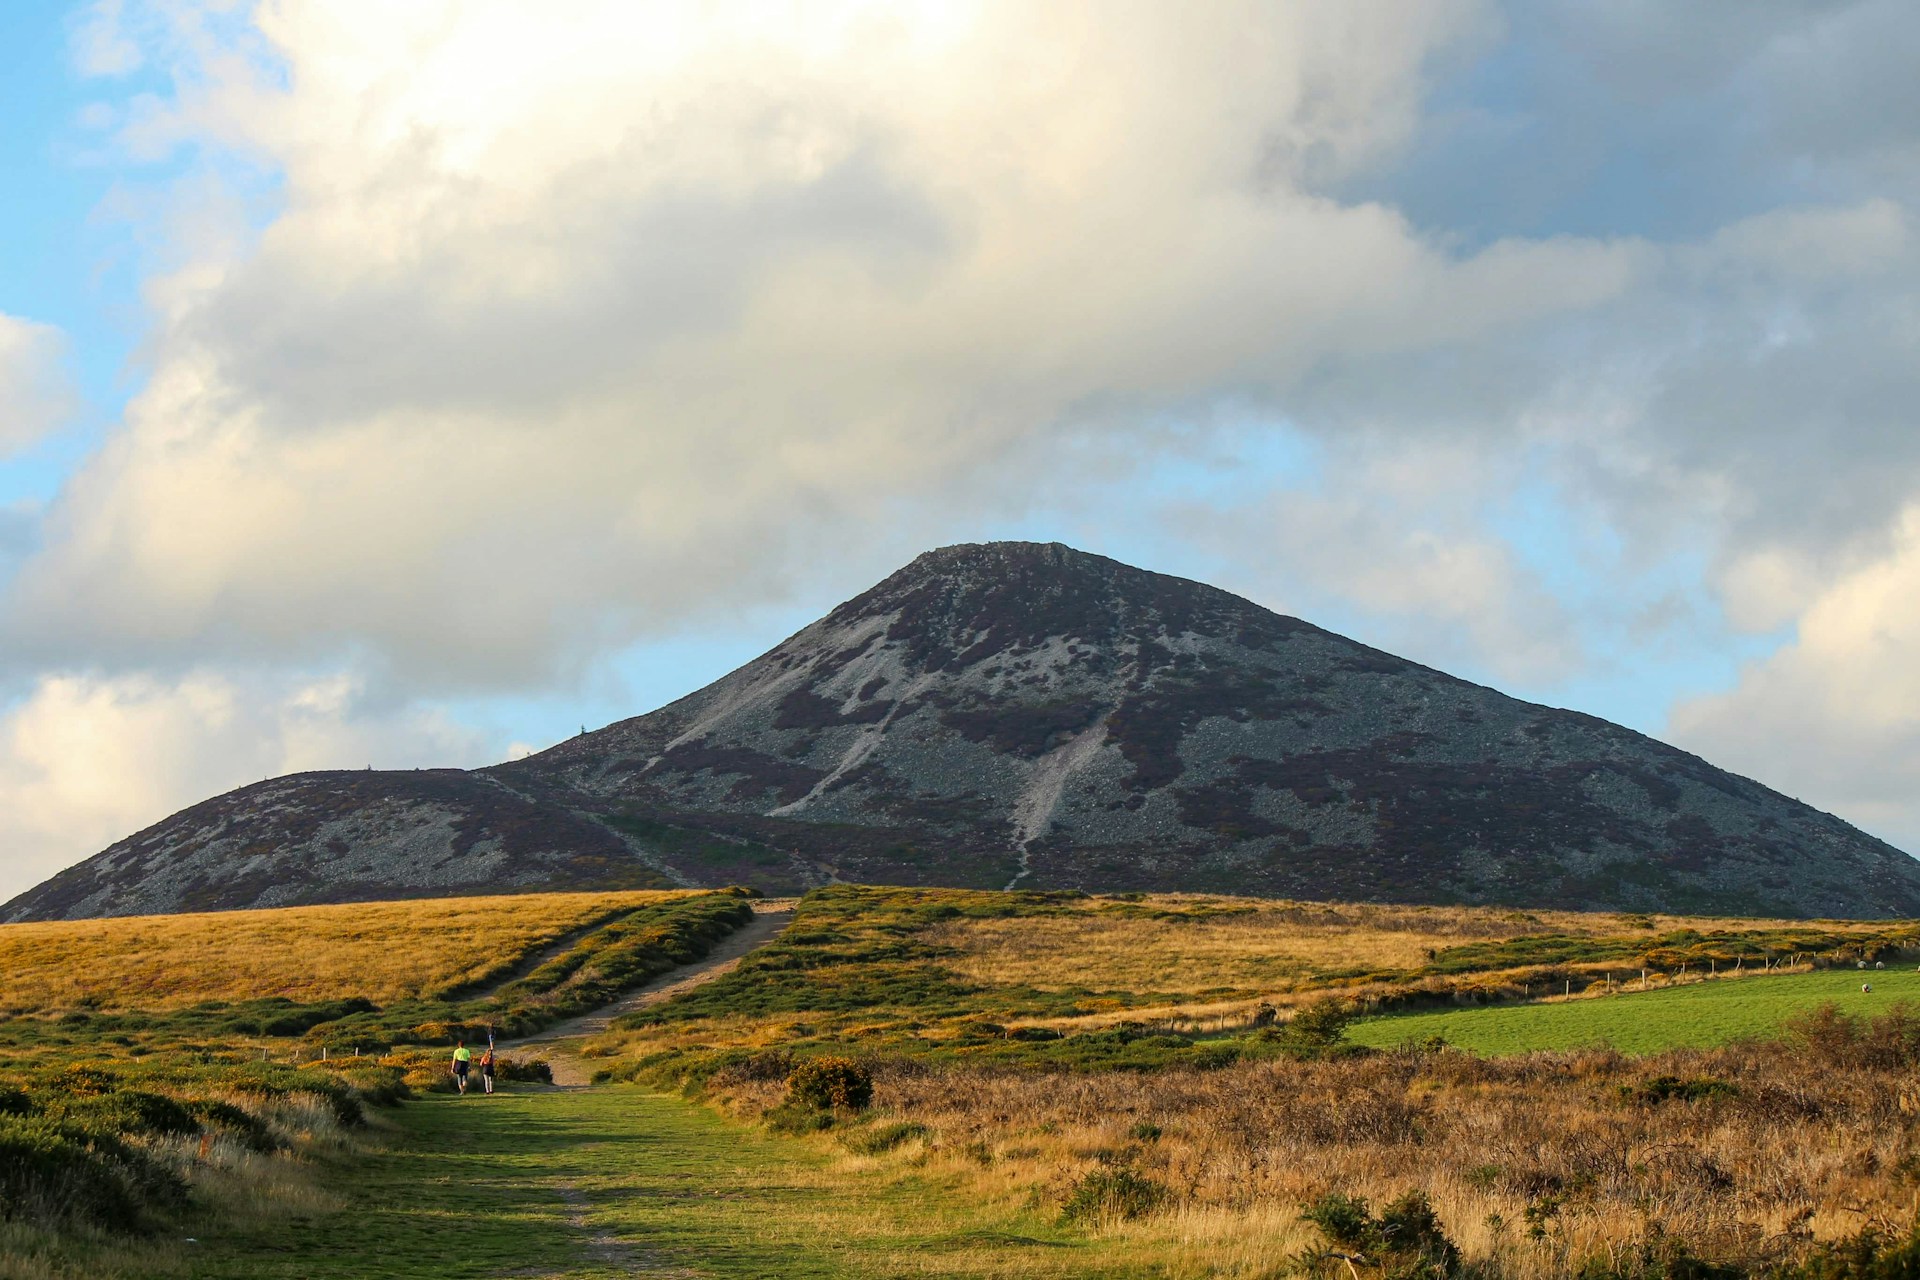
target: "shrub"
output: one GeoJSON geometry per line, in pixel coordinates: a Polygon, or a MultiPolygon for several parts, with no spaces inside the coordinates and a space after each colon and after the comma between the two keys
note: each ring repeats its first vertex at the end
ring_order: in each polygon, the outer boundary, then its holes
{"type": "Polygon", "coordinates": [[[754,1052],[717,1070],[715,1076],[729,1081],[760,1082],[788,1079],[798,1062],[790,1052],[777,1048],[754,1052]]]}
{"type": "MultiPolygon", "coordinates": [[[[1374,1267],[1384,1279],[1409,1280],[1414,1277],[1442,1277],[1454,1275],[1461,1265],[1459,1250],[1445,1234],[1424,1193],[1411,1191],[1390,1203],[1375,1217],[1364,1199],[1333,1192],[1307,1206],[1301,1217],[1318,1228],[1332,1246],[1347,1255],[1341,1262],[1374,1267]]],[[[1315,1252],[1305,1259],[1313,1269],[1324,1270],[1329,1257],[1315,1252]]]]}
{"type": "Polygon", "coordinates": [[[902,1121],[848,1132],[841,1140],[843,1146],[857,1154],[876,1155],[892,1151],[912,1140],[929,1136],[931,1129],[919,1123],[902,1121]]]}
{"type": "Polygon", "coordinates": [[[197,1133],[200,1126],[192,1112],[173,1098],[138,1090],[123,1090],[110,1094],[85,1096],[60,1105],[55,1112],[65,1126],[103,1135],[153,1135],[176,1136],[197,1133]]]}
{"type": "Polygon", "coordinates": [[[120,1232],[144,1228],[151,1209],[177,1209],[185,1204],[185,1189],[179,1178],[110,1136],[80,1134],[48,1117],[0,1117],[0,1219],[35,1221],[46,1224],[77,1222],[120,1232]]]}
{"type": "Polygon", "coordinates": [[[1636,1085],[1624,1084],[1617,1087],[1622,1101],[1651,1105],[1670,1100],[1694,1102],[1736,1097],[1739,1093],[1738,1086],[1730,1082],[1711,1077],[1684,1079],[1664,1074],[1636,1085]]]}
{"type": "Polygon", "coordinates": [[[502,1056],[496,1058],[496,1075],[503,1080],[552,1084],[551,1065],[544,1059],[513,1059],[502,1056]]]}
{"type": "Polygon", "coordinates": [[[1610,1249],[1606,1255],[1589,1258],[1577,1271],[1577,1280],[1744,1280],[1748,1273],[1740,1267],[1708,1262],[1697,1257],[1684,1242],[1656,1232],[1653,1236],[1625,1249],[1610,1249]]]}
{"type": "Polygon", "coordinates": [[[787,1098],[789,1102],[818,1110],[833,1109],[862,1110],[871,1104],[873,1093],[871,1074],[866,1068],[847,1058],[823,1057],[801,1062],[787,1078],[787,1098]]]}
{"type": "Polygon", "coordinates": [[[790,1099],[765,1113],[763,1119],[770,1131],[778,1134],[797,1135],[820,1132],[833,1128],[836,1122],[834,1112],[800,1104],[790,1099]]]}
{"type": "Polygon", "coordinates": [[[1831,1003],[1789,1019],[1785,1024],[1790,1037],[1817,1060],[1832,1066],[1900,1070],[1920,1065],[1920,1011],[1905,1003],[1895,1004],[1879,1017],[1866,1019],[1848,1016],[1831,1003]]]}
{"type": "Polygon", "coordinates": [[[1347,1027],[1358,1015],[1358,1009],[1350,1003],[1333,998],[1324,998],[1310,1003],[1285,1024],[1285,1032],[1292,1039],[1302,1043],[1330,1047],[1343,1039],[1347,1027]]]}
{"type": "Polygon", "coordinates": [[[1869,1229],[1846,1239],[1824,1244],[1797,1266],[1782,1269],[1779,1273],[1782,1280],[1909,1280],[1920,1275],[1920,1228],[1903,1235],[1891,1236],[1869,1229]]]}
{"type": "Polygon", "coordinates": [[[237,1138],[250,1150],[261,1153],[269,1153],[279,1149],[281,1144],[273,1132],[259,1117],[239,1106],[218,1099],[199,1099],[188,1102],[186,1106],[205,1130],[225,1132],[237,1138]]]}
{"type": "Polygon", "coordinates": [[[54,1091],[73,1097],[85,1097],[98,1096],[110,1093],[118,1087],[118,1080],[114,1073],[106,1069],[84,1064],[74,1064],[61,1071],[48,1082],[49,1087],[54,1091]]]}
{"type": "Polygon", "coordinates": [[[1259,1039],[1276,1044],[1288,1055],[1303,1060],[1333,1056],[1342,1052],[1358,1052],[1357,1048],[1345,1042],[1346,1027],[1360,1015],[1358,1007],[1347,1001],[1327,996],[1304,1007],[1286,1023],[1264,1029],[1257,1033],[1259,1039]]]}
{"type": "Polygon", "coordinates": [[[1162,1207],[1170,1198],[1170,1193],[1164,1184],[1126,1168],[1110,1168],[1091,1171],[1074,1183],[1062,1207],[1062,1221],[1088,1223],[1113,1220],[1130,1220],[1144,1216],[1162,1207]]]}

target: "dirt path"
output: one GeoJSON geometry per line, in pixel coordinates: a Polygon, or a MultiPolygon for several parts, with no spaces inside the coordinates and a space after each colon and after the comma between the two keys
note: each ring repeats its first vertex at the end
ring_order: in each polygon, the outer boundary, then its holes
{"type": "Polygon", "coordinates": [[[613,1003],[559,1023],[529,1037],[500,1043],[502,1052],[518,1054],[538,1047],[551,1065],[555,1085],[578,1087],[589,1083],[592,1070],[561,1043],[603,1033],[620,1016],[664,1001],[728,973],[749,953],[777,936],[792,921],[793,900],[768,899],[754,902],[755,918],[724,940],[700,960],[667,973],[613,1003]]]}

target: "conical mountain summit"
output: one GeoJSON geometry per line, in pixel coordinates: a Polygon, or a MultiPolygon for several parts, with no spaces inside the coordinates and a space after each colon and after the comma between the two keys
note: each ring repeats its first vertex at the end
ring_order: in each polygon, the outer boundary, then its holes
{"type": "Polygon", "coordinates": [[[1529,704],[1365,646],[1208,586],[1052,544],[992,543],[934,550],[723,679],[668,706],[489,770],[297,774],[219,796],[134,835],[0,908],[12,920],[510,890],[742,882],[781,891],[830,880],[1104,890],[1179,889],[1285,896],[1805,916],[1920,915],[1920,862],[1832,817],[1650,738],[1593,717],[1529,704]]]}

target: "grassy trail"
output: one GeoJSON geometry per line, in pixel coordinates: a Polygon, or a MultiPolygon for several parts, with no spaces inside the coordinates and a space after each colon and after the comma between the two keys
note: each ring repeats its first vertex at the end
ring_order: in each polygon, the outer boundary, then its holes
{"type": "Polygon", "coordinates": [[[236,1279],[548,1276],[582,1280],[631,1275],[739,1277],[1022,1276],[1133,1276],[1154,1274],[1103,1262],[1106,1249],[1030,1220],[1013,1221],[920,1180],[847,1179],[813,1148],[731,1124],[707,1109],[627,1087],[600,1087],[459,1098],[433,1096],[402,1107],[389,1149],[341,1161],[325,1178],[342,1209],[203,1238],[192,1275],[236,1279]]]}
{"type": "MultiPolygon", "coordinates": [[[[616,1017],[656,1004],[722,976],[738,966],[747,954],[774,938],[791,923],[794,908],[790,900],[762,900],[754,903],[754,918],[693,963],[674,969],[631,991],[611,1003],[556,1024],[530,1037],[501,1043],[502,1052],[516,1055],[564,1041],[605,1033],[616,1017]]],[[[574,1070],[579,1064],[563,1053],[554,1063],[556,1084],[586,1084],[587,1074],[574,1070]]]]}
{"type": "Polygon", "coordinates": [[[1353,1041],[1380,1048],[1439,1035],[1458,1047],[1495,1055],[1542,1049],[1574,1049],[1605,1042],[1625,1053],[1650,1053],[1669,1048],[1718,1045],[1742,1038],[1776,1035],[1786,1018],[1830,1002],[1851,1015],[1878,1014],[1898,1000],[1920,1001],[1920,971],[1860,971],[1845,969],[1721,980],[1600,998],[1379,1017],[1356,1023],[1348,1034],[1353,1041]],[[1861,991],[1862,982],[1871,983],[1872,992],[1861,991]]]}

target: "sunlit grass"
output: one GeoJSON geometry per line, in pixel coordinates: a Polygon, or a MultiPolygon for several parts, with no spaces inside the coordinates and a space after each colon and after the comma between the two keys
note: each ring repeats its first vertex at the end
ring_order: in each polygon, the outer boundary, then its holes
{"type": "MultiPolygon", "coordinates": [[[[1097,984],[1136,992],[1272,994],[1310,987],[1330,977],[1419,971],[1451,948],[1538,938],[1621,939],[1630,945],[1682,930],[1763,934],[1806,928],[1805,922],[1612,913],[1301,902],[1165,893],[1121,900],[1095,898],[1048,915],[956,919],[937,925],[920,935],[927,943],[953,951],[945,963],[963,978],[989,986],[1025,986],[1044,991],[1097,984]]],[[[1881,922],[1823,924],[1828,932],[1869,932],[1887,927],[1881,922]]],[[[1527,963],[1524,952],[1517,952],[1510,963],[1527,963]]]]}
{"type": "Polygon", "coordinates": [[[1898,1000],[1920,1000],[1920,972],[1832,970],[1718,980],[1600,998],[1369,1018],[1350,1027],[1349,1039],[1368,1046],[1387,1047],[1437,1036],[1457,1047],[1492,1055],[1604,1045],[1624,1053],[1645,1054],[1680,1047],[1705,1047],[1776,1035],[1787,1018],[1830,1003],[1850,1014],[1878,1014],[1898,1000]],[[1870,983],[1872,992],[1862,992],[1862,982],[1870,983]]]}
{"type": "Polygon", "coordinates": [[[688,896],[683,891],[630,891],[601,893],[554,893],[329,905],[260,910],[0,925],[0,1009],[13,1014],[79,1008],[166,1010],[210,1000],[240,1001],[275,996],[308,1003],[361,995],[378,1003],[425,996],[508,973],[531,955],[563,938],[640,906],[688,896]]]}

